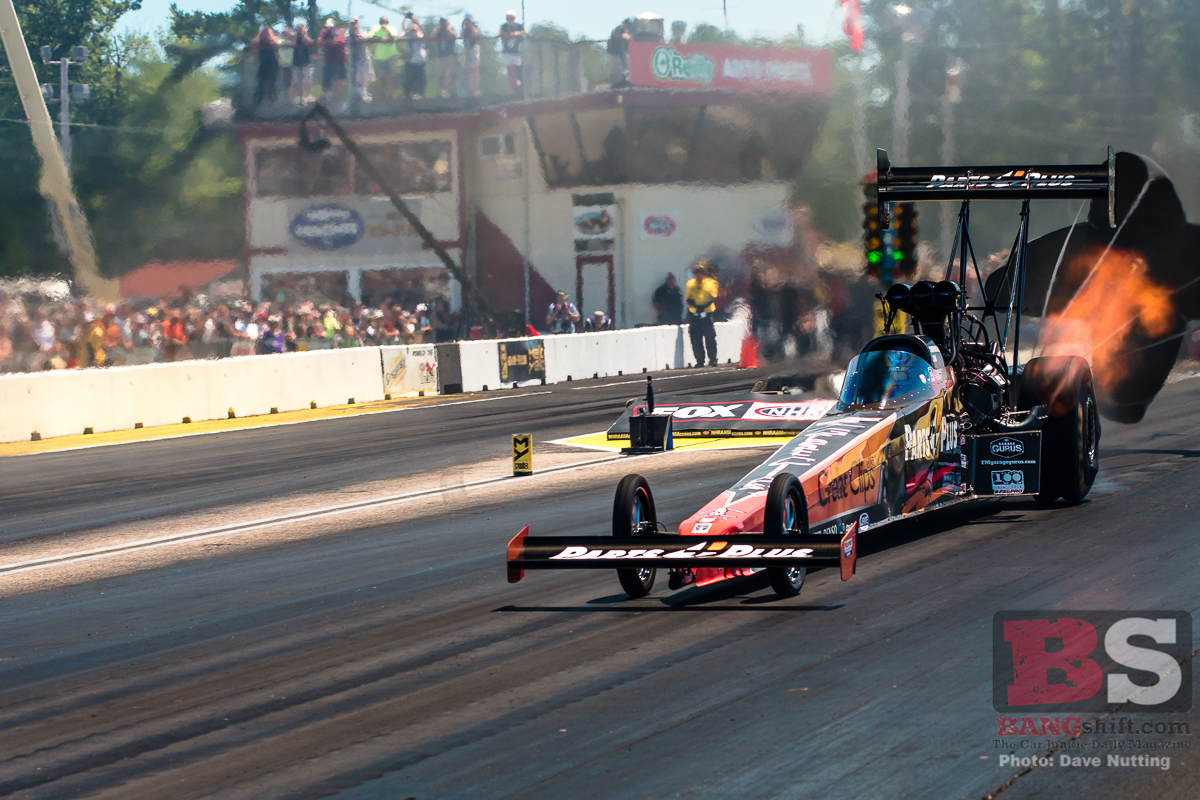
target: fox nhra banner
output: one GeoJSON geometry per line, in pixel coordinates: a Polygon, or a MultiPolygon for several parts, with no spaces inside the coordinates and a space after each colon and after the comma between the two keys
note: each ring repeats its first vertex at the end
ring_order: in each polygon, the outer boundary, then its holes
{"type": "Polygon", "coordinates": [[[630,83],[636,86],[679,89],[715,89],[792,94],[829,94],[832,71],[832,55],[828,50],[714,45],[663,44],[631,41],[629,45],[630,83]]]}
{"type": "MultiPolygon", "coordinates": [[[[666,398],[655,404],[655,413],[671,412],[674,437],[744,437],[793,435],[805,429],[835,405],[836,401],[823,398],[785,399],[779,395],[747,393],[738,395],[714,396],[689,396],[666,398]]],[[[633,403],[607,432],[607,440],[629,440],[629,417],[646,413],[646,403],[640,400],[633,403]]]]}

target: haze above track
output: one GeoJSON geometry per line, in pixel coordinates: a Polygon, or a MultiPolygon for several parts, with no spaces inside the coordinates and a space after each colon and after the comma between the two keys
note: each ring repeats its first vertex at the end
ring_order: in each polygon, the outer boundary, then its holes
{"type": "MultiPolygon", "coordinates": [[[[1140,426],[1105,425],[1100,482],[1083,507],[1043,509],[1022,500],[952,509],[865,535],[858,576],[844,584],[829,569],[812,574],[800,598],[780,602],[758,578],[626,602],[608,573],[533,573],[515,587],[504,582],[503,544],[525,522],[537,533],[601,533],[607,527],[613,484],[627,470],[648,475],[663,519],[674,524],[764,457],[761,450],[651,457],[498,484],[286,526],[266,535],[179,545],[108,562],[105,570],[39,586],[0,576],[0,793],[22,796],[342,797],[984,797],[1016,772],[999,766],[991,697],[991,615],[1013,608],[1196,608],[1200,562],[1193,505],[1200,494],[1195,376],[1168,385],[1140,426]]],[[[313,491],[352,494],[383,483],[419,485],[422,475],[507,455],[509,432],[533,432],[537,441],[604,429],[639,385],[566,386],[525,398],[6,460],[0,469],[0,553],[164,527],[259,507],[300,506],[313,491]]],[[[1015,781],[1002,797],[1090,796],[1192,797],[1200,771],[1196,755],[1174,751],[1171,770],[1039,769],[1015,781]]],[[[660,383],[660,393],[747,388],[755,375],[730,372],[660,383]]]]}

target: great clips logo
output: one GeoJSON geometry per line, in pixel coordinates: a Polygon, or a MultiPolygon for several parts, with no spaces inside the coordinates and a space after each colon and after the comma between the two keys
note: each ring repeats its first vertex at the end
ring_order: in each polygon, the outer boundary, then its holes
{"type": "Polygon", "coordinates": [[[1186,713],[1192,706],[1192,676],[1190,656],[1192,649],[1192,619],[1185,611],[1056,611],[1002,611],[993,616],[993,705],[997,712],[1104,712],[1126,704],[1126,711],[1186,713]]]}

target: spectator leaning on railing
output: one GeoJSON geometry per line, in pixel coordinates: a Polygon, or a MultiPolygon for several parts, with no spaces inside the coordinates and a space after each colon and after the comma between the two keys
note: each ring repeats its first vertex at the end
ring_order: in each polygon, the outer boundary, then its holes
{"type": "Polygon", "coordinates": [[[378,83],[377,90],[384,100],[395,99],[397,91],[397,78],[399,58],[399,52],[397,48],[398,34],[390,25],[387,16],[379,18],[379,25],[368,34],[373,42],[371,49],[378,83]]]}
{"type": "Polygon", "coordinates": [[[315,43],[309,36],[306,25],[301,23],[296,25],[292,39],[292,83],[288,88],[288,93],[293,103],[300,104],[308,103],[313,101],[313,63],[315,43]]]}
{"type": "Polygon", "coordinates": [[[427,80],[426,70],[427,54],[424,31],[416,19],[410,16],[405,36],[408,44],[408,51],[406,57],[405,80],[405,93],[411,99],[419,99],[424,97],[427,80]]]}
{"type": "Polygon", "coordinates": [[[526,33],[523,25],[516,22],[516,12],[511,10],[506,13],[506,22],[500,26],[499,33],[501,41],[502,61],[506,68],[511,94],[519,96],[522,94],[522,54],[524,40],[526,33]]]}
{"type": "Polygon", "coordinates": [[[461,30],[461,36],[463,43],[463,65],[466,76],[468,93],[472,96],[479,96],[481,92],[480,87],[480,42],[481,34],[472,14],[466,14],[463,19],[461,30]]]}
{"type": "Polygon", "coordinates": [[[441,17],[432,37],[434,48],[434,65],[439,97],[445,98],[455,93],[458,69],[458,63],[456,49],[456,42],[457,34],[446,17],[441,17]]]}
{"type": "Polygon", "coordinates": [[[324,27],[317,40],[321,48],[324,62],[322,80],[324,95],[323,99],[327,102],[343,96],[346,77],[346,43],[344,31],[336,27],[333,18],[325,19],[324,27]]]}

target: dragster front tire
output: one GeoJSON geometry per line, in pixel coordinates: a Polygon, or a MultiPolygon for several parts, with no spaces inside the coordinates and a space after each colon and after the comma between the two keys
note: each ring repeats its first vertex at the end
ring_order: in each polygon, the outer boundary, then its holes
{"type": "MultiPolygon", "coordinates": [[[[807,535],[808,529],[807,506],[799,480],[791,473],[781,473],[773,479],[767,494],[764,516],[763,533],[768,536],[807,535]]],[[[778,596],[785,598],[794,597],[800,593],[806,576],[806,567],[779,567],[767,569],[772,587],[778,596]]]]}
{"type": "MultiPolygon", "coordinates": [[[[614,500],[612,529],[614,538],[627,539],[637,537],[642,523],[657,523],[656,511],[649,485],[645,478],[636,474],[629,474],[618,483],[614,500]]],[[[632,598],[640,598],[649,594],[655,581],[656,570],[652,568],[631,569],[616,569],[621,588],[632,598]]]]}

